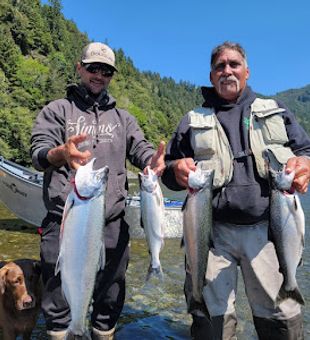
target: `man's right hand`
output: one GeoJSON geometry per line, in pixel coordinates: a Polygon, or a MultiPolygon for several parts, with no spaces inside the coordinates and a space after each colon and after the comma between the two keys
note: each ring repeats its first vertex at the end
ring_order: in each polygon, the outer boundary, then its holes
{"type": "Polygon", "coordinates": [[[59,167],[67,163],[71,169],[76,169],[80,166],[86,164],[89,160],[91,156],[91,152],[87,150],[87,151],[82,152],[78,150],[78,144],[86,140],[88,136],[87,134],[82,134],[69,137],[66,143],[52,149],[48,151],[47,157],[48,161],[55,166],[59,167]]]}
{"type": "Polygon", "coordinates": [[[176,180],[179,185],[183,187],[188,188],[188,178],[190,171],[194,171],[196,170],[196,166],[194,160],[191,158],[184,158],[182,159],[174,160],[173,165],[174,163],[173,168],[176,180]]]}

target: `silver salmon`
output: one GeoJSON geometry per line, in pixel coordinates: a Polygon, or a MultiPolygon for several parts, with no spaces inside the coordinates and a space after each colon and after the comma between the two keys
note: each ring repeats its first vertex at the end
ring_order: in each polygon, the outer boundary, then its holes
{"type": "Polygon", "coordinates": [[[212,227],[212,187],[214,170],[202,170],[198,166],[195,172],[190,172],[188,181],[189,191],[184,205],[183,218],[183,224],[184,242],[187,265],[189,267],[192,279],[192,291],[194,299],[198,302],[202,302],[202,291],[205,284],[205,277],[207,265],[210,238],[212,227]]]}
{"type": "Polygon", "coordinates": [[[104,231],[105,221],[105,195],[109,170],[107,166],[97,170],[93,170],[94,158],[88,164],[79,167],[75,175],[73,189],[69,194],[65,206],[62,222],[60,236],[60,252],[56,267],[56,275],[60,270],[62,289],[64,294],[70,308],[71,316],[71,321],[68,328],[66,339],[73,339],[77,337],[80,339],[89,339],[89,336],[86,325],[86,319],[93,293],[97,273],[99,269],[103,269],[105,265],[104,231]]]}
{"type": "Polygon", "coordinates": [[[279,263],[280,270],[283,275],[283,282],[275,302],[278,306],[284,299],[291,298],[302,304],[306,303],[299,289],[296,279],[296,270],[302,259],[302,255],[304,246],[305,220],[303,210],[298,195],[290,191],[292,182],[294,177],[294,173],[288,174],[284,171],[278,172],[271,171],[272,185],[272,189],[270,207],[270,226],[271,236],[274,243],[279,263]]]}
{"type": "Polygon", "coordinates": [[[140,183],[140,191],[141,199],[140,203],[141,209],[141,217],[142,223],[146,237],[146,240],[149,248],[149,252],[151,256],[151,260],[147,276],[147,280],[154,275],[160,278],[163,277],[161,265],[159,257],[164,241],[164,205],[162,192],[159,184],[158,177],[148,166],[147,169],[147,174],[139,173],[140,183]]]}

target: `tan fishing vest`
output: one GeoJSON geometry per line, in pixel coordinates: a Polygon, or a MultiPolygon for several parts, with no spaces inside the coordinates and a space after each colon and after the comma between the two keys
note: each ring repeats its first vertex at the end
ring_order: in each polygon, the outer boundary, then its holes
{"type": "MultiPolygon", "coordinates": [[[[278,170],[286,163],[289,158],[294,157],[293,153],[289,147],[283,145],[288,142],[288,137],[283,119],[279,113],[284,112],[286,109],[279,108],[276,102],[272,99],[264,99],[256,98],[251,107],[251,112],[249,126],[249,145],[254,157],[258,173],[263,178],[268,178],[269,161],[272,168],[278,170]],[[268,153],[268,160],[266,156],[268,153]]],[[[215,189],[223,186],[230,182],[233,172],[233,163],[234,157],[227,137],[222,127],[215,114],[213,109],[200,107],[188,112],[189,124],[192,130],[191,139],[191,145],[194,151],[194,159],[199,162],[201,167],[205,169],[215,169],[213,185],[215,189]]]]}

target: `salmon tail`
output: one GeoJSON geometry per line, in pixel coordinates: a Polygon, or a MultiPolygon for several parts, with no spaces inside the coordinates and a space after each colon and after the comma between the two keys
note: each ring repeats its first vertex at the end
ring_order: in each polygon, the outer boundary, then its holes
{"type": "Polygon", "coordinates": [[[153,268],[151,264],[150,265],[148,269],[147,278],[146,276],[146,281],[149,281],[152,277],[157,278],[162,281],[164,277],[163,272],[161,266],[157,267],[158,268],[153,268]]]}
{"type": "Polygon", "coordinates": [[[290,298],[302,305],[305,305],[305,301],[300,291],[298,286],[293,290],[289,291],[285,290],[284,286],[283,284],[280,290],[276,299],[276,306],[279,306],[280,303],[285,300],[289,298],[290,298]]]}

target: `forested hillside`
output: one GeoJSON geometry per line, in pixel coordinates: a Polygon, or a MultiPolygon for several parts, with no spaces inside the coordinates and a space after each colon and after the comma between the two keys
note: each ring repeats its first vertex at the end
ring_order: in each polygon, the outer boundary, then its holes
{"type": "MultiPolygon", "coordinates": [[[[64,96],[66,85],[72,82],[76,82],[75,65],[79,59],[82,48],[89,40],[87,36],[79,31],[74,22],[65,19],[61,11],[61,2],[57,0],[50,0],[49,5],[42,5],[39,0],[1,0],[0,7],[0,155],[22,164],[29,165],[29,139],[34,118],[42,106],[48,101],[64,96]]],[[[111,94],[117,98],[118,106],[127,109],[136,116],[148,139],[156,145],[160,139],[167,139],[173,131],[180,116],[190,108],[201,102],[200,90],[192,85],[184,82],[176,84],[171,78],[160,78],[159,74],[138,72],[133,63],[121,50],[116,50],[116,55],[119,72],[114,78],[110,87],[111,94]]]]}
{"type": "MultiPolygon", "coordinates": [[[[78,81],[75,72],[75,64],[79,60],[82,47],[90,40],[86,34],[80,32],[75,23],[64,18],[60,0],[50,0],[48,5],[42,5],[39,0],[0,0],[0,155],[24,165],[30,165],[29,150],[29,142],[32,125],[36,115],[46,102],[64,96],[67,83],[78,81]]],[[[187,82],[176,83],[172,78],[161,78],[159,74],[148,72],[140,72],[134,65],[133,61],[120,50],[115,51],[119,72],[112,81],[109,91],[117,100],[118,106],[126,109],[134,115],[143,129],[147,138],[157,146],[160,139],[166,140],[170,137],[182,115],[190,109],[202,103],[202,99],[199,88],[187,82]]],[[[297,113],[310,132],[310,85],[304,89],[287,91],[276,96],[282,100],[297,113]]]]}
{"type": "Polygon", "coordinates": [[[275,98],[281,101],[289,107],[297,116],[299,121],[307,131],[310,134],[310,85],[308,85],[299,89],[292,89],[276,94],[275,98]]]}

